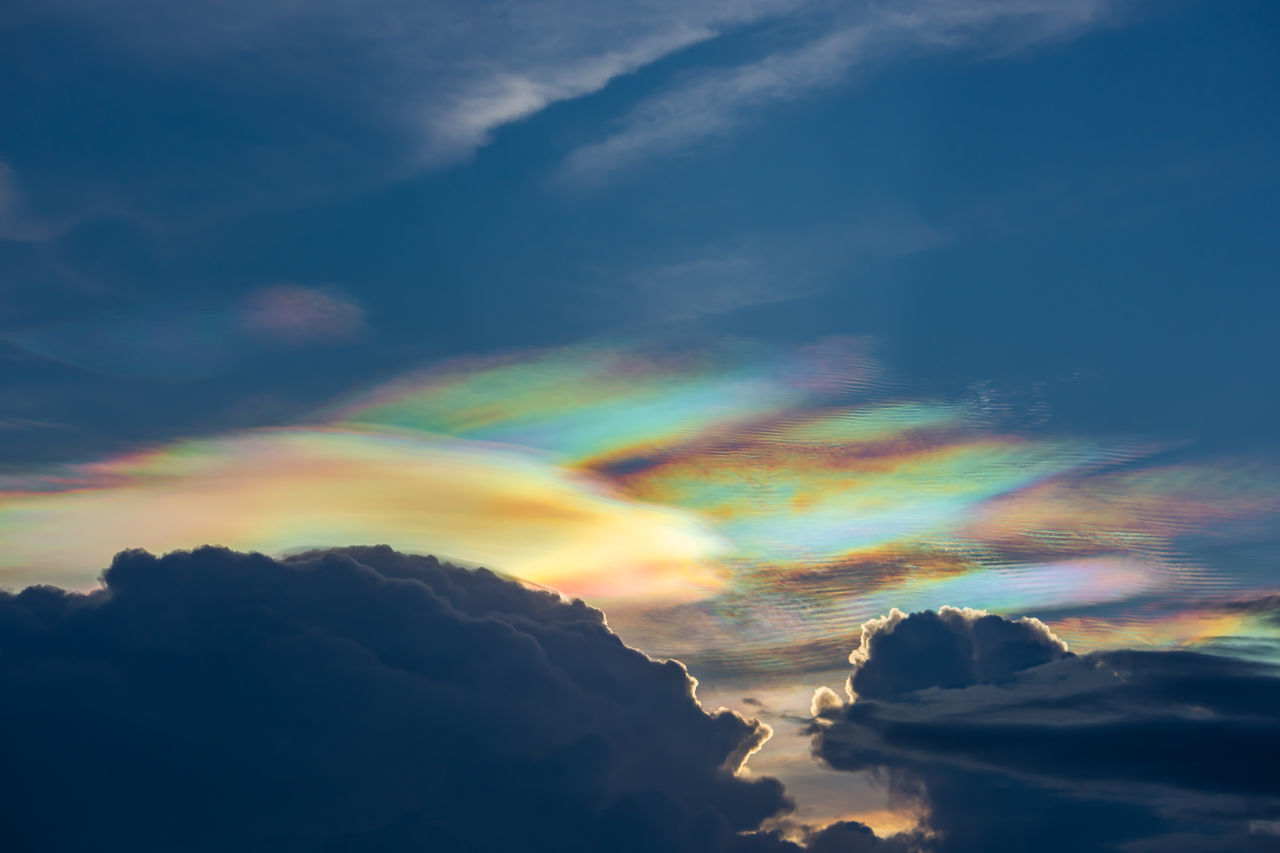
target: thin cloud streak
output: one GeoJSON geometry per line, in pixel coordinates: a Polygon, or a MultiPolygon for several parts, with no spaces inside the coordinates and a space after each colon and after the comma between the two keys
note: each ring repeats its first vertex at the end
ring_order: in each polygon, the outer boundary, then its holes
{"type": "Polygon", "coordinates": [[[562,183],[585,186],[609,182],[620,172],[650,158],[674,154],[693,145],[724,136],[750,120],[754,112],[770,104],[792,100],[847,82],[855,69],[916,51],[930,49],[969,50],[999,56],[1039,43],[1074,37],[1115,17],[1119,3],[1114,0],[1091,0],[1083,3],[1058,0],[976,0],[972,2],[927,2],[880,8],[871,4],[831,25],[831,30],[791,50],[774,52],[757,61],[707,73],[639,103],[619,121],[617,130],[602,140],[579,147],[567,156],[556,176],[562,183]]]}
{"type": "Polygon", "coordinates": [[[803,0],[747,0],[743,2],[652,0],[619,7],[580,0],[535,0],[528,2],[419,3],[408,0],[333,0],[304,4],[284,0],[176,5],[157,0],[55,0],[51,3],[25,4],[9,12],[8,24],[64,18],[104,39],[110,47],[152,62],[179,63],[190,74],[193,57],[213,72],[262,74],[299,84],[304,90],[415,136],[416,168],[442,167],[468,159],[501,126],[529,117],[552,104],[596,92],[612,81],[693,44],[711,39],[733,28],[783,14],[803,5],[803,0]]]}

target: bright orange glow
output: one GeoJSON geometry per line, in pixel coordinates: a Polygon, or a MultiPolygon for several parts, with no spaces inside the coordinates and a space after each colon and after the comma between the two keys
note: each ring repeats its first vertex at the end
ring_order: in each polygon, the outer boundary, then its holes
{"type": "Polygon", "coordinates": [[[629,500],[589,477],[561,469],[533,456],[477,443],[341,430],[284,430],[249,433],[210,441],[186,442],[62,474],[79,487],[58,491],[10,491],[0,495],[0,569],[8,585],[51,579],[81,588],[93,582],[95,569],[121,548],[139,547],[162,551],[209,543],[273,553],[302,548],[381,542],[406,551],[428,551],[499,567],[527,580],[602,602],[618,599],[683,600],[712,594],[721,584],[713,559],[722,543],[695,518],[678,510],[629,500]]]}

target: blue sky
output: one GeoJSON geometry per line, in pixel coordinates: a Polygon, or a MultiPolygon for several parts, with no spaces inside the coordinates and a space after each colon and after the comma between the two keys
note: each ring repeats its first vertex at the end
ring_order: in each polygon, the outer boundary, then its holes
{"type": "Polygon", "coordinates": [[[1274,374],[1280,127],[1279,16],[1272,4],[1018,0],[862,4],[765,0],[741,3],[427,3],[263,2],[178,8],[150,0],[62,1],[11,5],[1,20],[4,121],[0,126],[0,257],[4,262],[0,418],[7,424],[0,463],[12,471],[37,462],[85,458],[142,441],[298,420],[332,397],[445,356],[574,343],[588,337],[735,335],[788,344],[834,335],[869,335],[896,376],[927,393],[964,394],[979,386],[1015,400],[1046,400],[1054,429],[1173,435],[1224,448],[1268,443],[1277,408],[1268,381],[1274,374]],[[228,319],[264,289],[285,284],[355,308],[360,326],[286,341],[259,341],[228,319]]]}

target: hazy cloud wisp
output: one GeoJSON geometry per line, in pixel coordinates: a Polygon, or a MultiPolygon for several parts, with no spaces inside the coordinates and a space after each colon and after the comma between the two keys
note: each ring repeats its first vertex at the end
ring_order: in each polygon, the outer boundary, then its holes
{"type": "Polygon", "coordinates": [[[1103,0],[1076,2],[1049,0],[980,0],[960,3],[942,0],[935,2],[860,5],[817,24],[816,33],[797,47],[773,52],[755,61],[707,71],[640,102],[617,122],[615,130],[601,140],[578,147],[563,161],[558,178],[571,184],[586,185],[607,182],[619,172],[643,160],[673,153],[727,134],[748,120],[751,112],[771,103],[799,98],[848,80],[854,69],[912,51],[932,48],[999,53],[1011,51],[1039,42],[1071,37],[1108,19],[1120,4],[1103,0]]]}

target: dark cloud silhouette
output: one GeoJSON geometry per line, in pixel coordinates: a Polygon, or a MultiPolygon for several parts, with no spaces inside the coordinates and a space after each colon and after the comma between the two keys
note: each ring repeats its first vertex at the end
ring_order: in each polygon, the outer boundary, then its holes
{"type": "Polygon", "coordinates": [[[855,821],[838,821],[819,830],[810,832],[806,835],[804,850],[808,853],[913,853],[927,850],[932,840],[922,831],[899,833],[888,838],[877,837],[870,827],[855,821]]]}
{"type": "Polygon", "coordinates": [[[104,574],[104,589],[83,595],[41,586],[0,597],[0,723],[6,735],[0,816],[8,850],[246,851],[708,851],[797,849],[770,834],[745,835],[789,807],[778,781],[734,774],[768,729],[731,711],[707,713],[694,701],[693,683],[680,663],[655,661],[621,644],[598,611],[481,571],[466,570],[381,547],[308,554],[283,560],[210,548],[155,557],[143,552],[123,552],[104,574]]]}
{"type": "Polygon", "coordinates": [[[938,612],[928,611],[907,615],[894,608],[887,616],[864,623],[858,648],[849,656],[854,668],[847,685],[851,695],[866,698],[885,698],[928,687],[950,688],[1001,681],[1015,672],[1066,656],[1067,647],[1041,621],[1029,618],[1013,621],[975,611],[943,606],[938,612]]]}
{"type": "Polygon", "coordinates": [[[938,613],[896,614],[867,623],[855,654],[847,703],[825,688],[815,696],[814,754],[836,769],[876,771],[897,796],[917,800],[929,817],[911,843],[935,851],[1041,850],[1273,850],[1280,846],[1280,677],[1273,666],[1183,651],[1119,651],[1073,656],[1042,623],[947,608],[938,613]]]}

